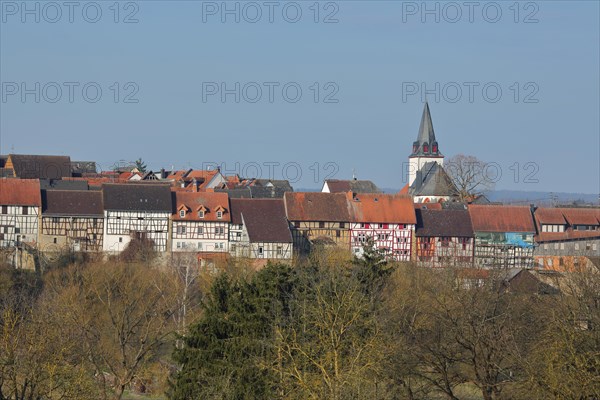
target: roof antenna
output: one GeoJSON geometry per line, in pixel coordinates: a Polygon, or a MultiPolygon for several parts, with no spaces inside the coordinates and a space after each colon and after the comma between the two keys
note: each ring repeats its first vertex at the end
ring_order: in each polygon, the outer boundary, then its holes
{"type": "Polygon", "coordinates": [[[357,180],[356,177],[355,170],[353,167],[352,174],[352,178],[353,180],[357,180]]]}

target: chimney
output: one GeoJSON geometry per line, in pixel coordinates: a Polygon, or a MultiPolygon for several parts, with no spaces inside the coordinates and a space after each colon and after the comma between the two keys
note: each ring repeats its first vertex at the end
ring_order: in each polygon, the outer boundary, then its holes
{"type": "Polygon", "coordinates": [[[192,187],[193,192],[198,192],[198,185],[199,187],[198,180],[195,178],[193,178],[192,187]]]}
{"type": "Polygon", "coordinates": [[[165,179],[166,177],[166,172],[164,168],[161,168],[160,173],[160,179],[165,179]]]}

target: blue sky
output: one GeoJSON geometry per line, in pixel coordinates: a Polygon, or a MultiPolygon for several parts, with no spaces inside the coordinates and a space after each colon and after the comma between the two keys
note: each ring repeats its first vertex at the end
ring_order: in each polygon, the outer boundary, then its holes
{"type": "Polygon", "coordinates": [[[473,155],[503,170],[496,186],[500,189],[600,193],[600,154],[599,1],[477,2],[472,10],[456,2],[344,1],[316,3],[312,1],[284,2],[271,6],[264,2],[141,1],[137,2],[75,2],[72,11],[62,3],[27,1],[28,15],[21,2],[0,1],[0,78],[2,85],[0,124],[0,152],[68,154],[74,159],[97,160],[104,169],[117,161],[142,158],[153,168],[186,168],[218,163],[231,172],[291,179],[295,187],[316,187],[325,176],[348,179],[354,170],[359,178],[374,180],[381,187],[403,187],[402,170],[417,134],[422,108],[422,88],[426,88],[440,149],[447,157],[459,153],[473,155]],[[239,9],[239,23],[222,8],[239,9]],[[232,92],[221,97],[222,84],[232,92]],[[263,15],[252,23],[258,9],[263,15]]]}

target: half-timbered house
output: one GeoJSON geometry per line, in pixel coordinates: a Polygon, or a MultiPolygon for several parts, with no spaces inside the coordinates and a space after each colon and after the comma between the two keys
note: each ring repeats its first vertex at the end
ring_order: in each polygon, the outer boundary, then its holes
{"type": "Polygon", "coordinates": [[[236,257],[246,257],[256,259],[292,259],[293,242],[291,232],[286,217],[283,200],[279,199],[231,199],[232,227],[230,234],[230,253],[236,257]]]}
{"type": "Polygon", "coordinates": [[[416,209],[417,222],[416,231],[416,261],[419,266],[434,267],[451,267],[468,268],[473,266],[475,243],[473,227],[468,209],[429,209],[420,207],[416,209]]]}
{"type": "Polygon", "coordinates": [[[102,200],[102,192],[95,190],[91,191],[67,190],[45,190],[42,197],[42,227],[40,237],[40,242],[45,250],[54,249],[58,251],[63,250],[90,252],[103,251],[104,215],[102,200]]]}
{"type": "Polygon", "coordinates": [[[600,208],[536,208],[534,214],[537,233],[534,239],[536,243],[535,256],[535,265],[539,268],[562,271],[572,271],[588,266],[590,258],[600,257],[600,208]]]}
{"type": "Polygon", "coordinates": [[[178,191],[173,193],[174,199],[174,208],[172,216],[172,251],[217,252],[228,252],[229,227],[231,216],[228,197],[226,193],[204,192],[188,192],[178,191]]]}
{"type": "Polygon", "coordinates": [[[105,219],[103,249],[107,252],[121,252],[133,238],[147,239],[152,241],[156,251],[166,251],[167,247],[169,222],[172,210],[171,199],[171,191],[169,186],[164,184],[149,183],[141,184],[130,183],[126,184],[104,184],[102,188],[105,219]]]}
{"type": "Polygon", "coordinates": [[[359,194],[348,192],[347,197],[350,208],[350,244],[353,254],[361,258],[363,252],[363,247],[367,242],[372,241],[373,247],[380,250],[387,259],[401,261],[411,261],[411,250],[416,220],[412,199],[408,196],[365,193],[359,194]]]}
{"type": "Polygon", "coordinates": [[[300,252],[308,252],[314,244],[335,245],[348,249],[350,248],[349,232],[350,218],[349,207],[346,193],[293,192],[285,192],[284,197],[287,218],[291,225],[294,249],[300,252]]]}
{"type": "Polygon", "coordinates": [[[533,256],[535,228],[530,208],[523,206],[481,205],[469,205],[468,207],[472,222],[475,238],[475,263],[476,267],[497,268],[533,268],[533,256]]]}
{"type": "Polygon", "coordinates": [[[41,196],[39,179],[24,179],[0,178],[0,247],[15,247],[22,243],[34,246],[38,243],[38,235],[39,217],[41,206],[41,196]]]}
{"type": "Polygon", "coordinates": [[[37,179],[28,179],[0,178],[0,250],[2,250],[3,258],[12,265],[18,268],[32,268],[36,267],[33,255],[38,246],[39,224],[39,216],[41,207],[40,184],[37,179]]]}

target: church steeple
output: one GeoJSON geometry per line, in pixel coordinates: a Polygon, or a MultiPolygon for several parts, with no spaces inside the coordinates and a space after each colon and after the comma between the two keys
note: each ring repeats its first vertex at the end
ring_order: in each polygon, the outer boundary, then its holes
{"type": "Polygon", "coordinates": [[[411,157],[421,157],[426,156],[441,157],[442,155],[439,150],[437,141],[436,140],[428,103],[426,100],[424,107],[418,134],[417,141],[413,142],[413,147],[411,157]]]}

